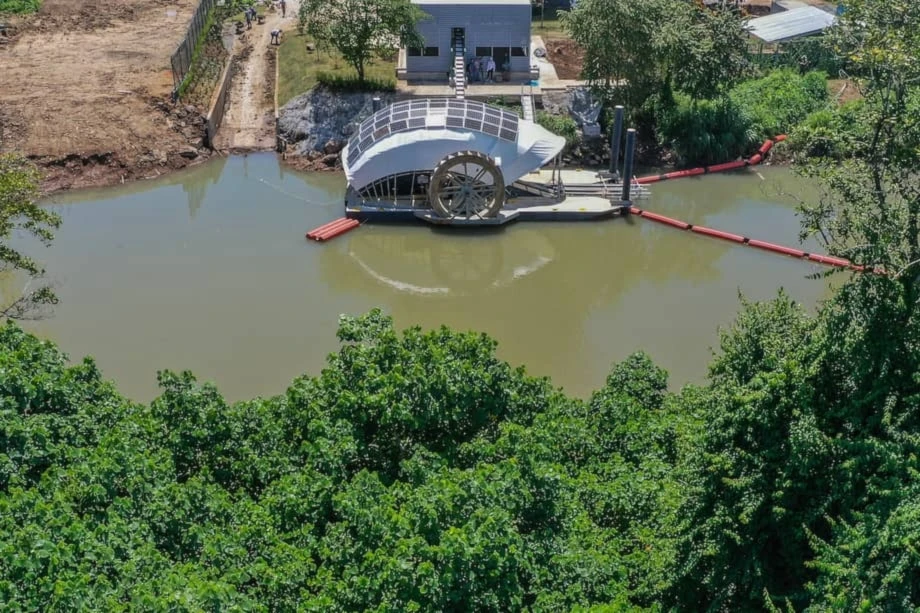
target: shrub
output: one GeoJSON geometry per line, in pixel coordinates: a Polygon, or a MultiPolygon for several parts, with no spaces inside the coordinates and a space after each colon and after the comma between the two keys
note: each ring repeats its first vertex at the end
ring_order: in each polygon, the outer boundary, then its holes
{"type": "Polygon", "coordinates": [[[790,133],[789,146],[794,154],[809,157],[821,157],[839,160],[849,155],[859,155],[864,150],[865,144],[871,140],[871,135],[865,127],[871,124],[863,117],[866,110],[865,100],[855,100],[836,108],[821,109],[810,114],[790,133]]]}
{"type": "Polygon", "coordinates": [[[538,112],[536,117],[537,123],[554,134],[565,137],[567,146],[570,147],[577,143],[580,139],[578,127],[574,119],[568,116],[554,115],[544,112],[538,112]]]}
{"type": "Polygon", "coordinates": [[[803,76],[790,69],[781,69],[769,73],[766,77],[745,82],[732,89],[728,95],[737,107],[746,110],[751,118],[754,130],[761,137],[770,137],[790,131],[795,125],[811,113],[821,108],[827,103],[828,97],[826,75],[821,72],[810,72],[803,76]]]}
{"type": "Polygon", "coordinates": [[[36,12],[39,8],[41,3],[40,0],[0,0],[0,14],[24,14],[36,12]]]}
{"type": "Polygon", "coordinates": [[[736,158],[747,152],[758,139],[758,133],[753,129],[751,117],[745,110],[734,103],[731,98],[725,97],[714,100],[693,100],[685,94],[675,94],[672,104],[658,104],[656,111],[659,144],[672,148],[682,164],[704,164],[717,163],[736,158]]]}
{"type": "Polygon", "coordinates": [[[349,75],[342,75],[324,72],[319,72],[317,75],[317,82],[327,87],[331,90],[343,93],[358,93],[372,91],[380,91],[391,92],[395,91],[395,82],[389,80],[385,80],[369,78],[362,81],[355,76],[349,75]]]}

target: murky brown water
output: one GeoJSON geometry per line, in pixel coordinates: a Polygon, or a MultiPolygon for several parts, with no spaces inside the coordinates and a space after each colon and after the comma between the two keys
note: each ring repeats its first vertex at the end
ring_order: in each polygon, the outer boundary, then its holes
{"type": "MultiPolygon", "coordinates": [[[[738,291],[757,299],[773,297],[781,286],[799,301],[812,306],[827,293],[827,281],[805,278],[820,268],[810,264],[677,231],[634,218],[591,223],[521,224],[486,234],[446,232],[424,227],[364,226],[325,245],[305,241],[304,232],[341,215],[342,177],[329,175],[304,175],[281,169],[272,154],[225,159],[167,179],[110,190],[74,193],[55,198],[51,205],[65,221],[51,249],[35,251],[59,285],[61,301],[53,317],[33,327],[53,339],[75,359],[90,353],[126,394],[143,401],[156,395],[156,369],[191,369],[203,380],[214,380],[230,400],[280,393],[297,374],[319,372],[328,353],[337,349],[335,330],[339,313],[359,314],[377,305],[394,315],[397,324],[484,330],[499,340],[502,357],[552,379],[572,393],[585,394],[601,385],[612,363],[642,348],[671,373],[673,384],[702,380],[721,325],[728,325],[739,307],[738,291]]],[[[646,208],[690,221],[792,245],[799,229],[791,198],[779,196],[779,190],[806,196],[810,188],[783,169],[764,168],[757,172],[655,184],[646,208]]]]}

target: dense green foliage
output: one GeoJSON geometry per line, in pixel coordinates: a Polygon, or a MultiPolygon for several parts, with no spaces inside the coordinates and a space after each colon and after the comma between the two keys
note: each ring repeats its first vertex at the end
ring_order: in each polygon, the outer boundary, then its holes
{"type": "Polygon", "coordinates": [[[42,315],[44,307],[57,303],[57,298],[50,284],[39,282],[45,271],[36,260],[10,245],[10,241],[16,236],[23,234],[35,237],[41,244],[49,245],[53,238],[53,232],[61,223],[59,215],[37,205],[39,190],[39,175],[37,170],[26,158],[13,154],[0,154],[0,278],[5,277],[17,282],[23,279],[29,280],[23,289],[11,295],[0,292],[0,322],[5,318],[23,319],[42,315]]]}
{"type": "Polygon", "coordinates": [[[748,153],[761,136],[753,127],[751,116],[745,109],[736,105],[730,97],[723,97],[713,100],[703,100],[695,101],[685,94],[676,94],[672,103],[659,103],[654,110],[659,142],[671,148],[681,163],[700,164],[722,163],[748,153]]]}
{"type": "Polygon", "coordinates": [[[574,119],[567,115],[555,115],[541,111],[539,111],[536,117],[537,123],[551,132],[560,136],[565,137],[567,146],[571,146],[577,143],[580,139],[580,135],[578,126],[574,119]]]}
{"type": "Polygon", "coordinates": [[[791,130],[810,113],[826,106],[828,98],[825,75],[815,72],[802,75],[783,68],[773,72],[762,78],[742,82],[720,97],[712,100],[700,100],[681,93],[657,96],[649,106],[655,118],[659,143],[671,148],[681,162],[696,164],[723,162],[747,154],[765,139],[791,130]]]}
{"type": "Polygon", "coordinates": [[[585,51],[583,76],[604,99],[625,105],[631,114],[640,109],[647,99],[667,86],[697,98],[710,98],[729,88],[748,73],[749,66],[743,21],[735,11],[706,9],[686,0],[580,0],[574,9],[561,13],[562,26],[585,51]]]}
{"type": "Polygon", "coordinates": [[[557,611],[588,603],[650,604],[665,582],[681,488],[673,470],[683,459],[695,421],[665,393],[666,376],[640,354],[615,368],[605,387],[588,402],[573,400],[495,359],[493,342],[477,334],[393,332],[390,321],[375,313],[359,319],[344,319],[338,333],[345,344],[319,378],[299,378],[283,397],[227,405],[213,387],[196,385],[190,374],[161,373],[162,395],[148,407],[131,404],[118,396],[90,361],[68,369],[59,351],[10,325],[0,335],[0,561],[0,600],[30,610],[64,608],[222,610],[234,607],[267,610],[492,610],[527,607],[557,611]]]}
{"type": "Polygon", "coordinates": [[[826,105],[828,98],[826,75],[820,72],[809,72],[803,76],[789,69],[780,69],[772,72],[762,78],[743,82],[731,90],[728,95],[737,107],[745,109],[751,118],[753,128],[760,136],[771,137],[789,131],[810,113],[826,105]]]}
{"type": "Polygon", "coordinates": [[[0,601],[29,610],[82,607],[94,609],[398,611],[409,610],[663,610],[760,610],[773,604],[803,610],[905,610],[920,603],[917,514],[920,355],[903,356],[897,371],[880,377],[875,364],[897,334],[876,329],[874,312],[858,322],[850,306],[867,292],[884,297],[897,285],[885,277],[860,276],[815,319],[784,298],[744,307],[735,325],[724,333],[708,386],[667,392],[667,375],[640,353],[613,368],[603,388],[585,401],[571,398],[495,358],[495,343],[482,335],[447,331],[397,333],[378,312],[340,322],[342,347],[319,377],[300,377],[283,396],[228,405],[211,385],[197,385],[190,374],[160,373],[162,395],[146,407],[122,399],[90,361],[69,368],[56,348],[10,325],[0,330],[0,601]]]}
{"type": "Polygon", "coordinates": [[[0,0],[0,14],[26,14],[36,12],[40,8],[41,0],[0,0]]]}
{"type": "Polygon", "coordinates": [[[363,80],[353,76],[320,71],[316,75],[316,79],[317,83],[325,86],[333,91],[345,93],[361,93],[370,91],[391,92],[395,91],[396,87],[395,81],[369,78],[367,77],[363,80]]]}

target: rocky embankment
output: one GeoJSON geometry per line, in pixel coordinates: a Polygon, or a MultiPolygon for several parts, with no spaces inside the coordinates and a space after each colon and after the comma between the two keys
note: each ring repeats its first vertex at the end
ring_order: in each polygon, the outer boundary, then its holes
{"type": "MultiPolygon", "coordinates": [[[[365,93],[345,94],[334,92],[322,86],[318,86],[312,90],[292,100],[281,109],[279,120],[279,133],[285,146],[285,161],[296,168],[311,171],[333,171],[342,169],[340,152],[362,121],[372,114],[373,97],[380,96],[385,105],[392,101],[394,95],[386,93],[365,93]]],[[[601,167],[609,164],[609,146],[604,137],[586,137],[562,153],[562,161],[566,166],[585,167],[601,167]]],[[[572,108],[578,108],[578,96],[572,93],[564,93],[552,98],[544,97],[545,110],[554,114],[568,114],[572,108]]]]}
{"type": "Polygon", "coordinates": [[[394,95],[386,93],[356,93],[352,94],[333,92],[322,86],[318,86],[310,91],[292,100],[281,109],[279,120],[279,132],[286,149],[285,161],[298,169],[317,171],[342,170],[340,152],[361,122],[373,112],[373,98],[379,95],[385,104],[389,104],[394,95]]]}

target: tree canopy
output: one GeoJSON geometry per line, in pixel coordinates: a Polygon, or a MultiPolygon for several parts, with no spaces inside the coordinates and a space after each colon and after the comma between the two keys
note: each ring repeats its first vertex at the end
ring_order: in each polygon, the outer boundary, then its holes
{"type": "Polygon", "coordinates": [[[340,321],[341,348],[318,377],[301,376],[283,395],[228,405],[212,385],[199,385],[190,373],[160,372],[161,395],[147,406],[124,400],[89,359],[70,367],[53,344],[37,340],[11,323],[0,330],[0,578],[0,601],[22,610],[68,609],[400,611],[761,610],[777,606],[803,610],[905,610],[919,603],[916,424],[905,413],[891,413],[859,367],[849,379],[837,378],[839,354],[835,308],[810,317],[783,295],[767,304],[745,304],[735,325],[725,331],[707,385],[670,392],[666,374],[640,353],[613,367],[603,388],[582,401],[495,358],[495,342],[482,334],[411,328],[401,333],[378,311],[340,321]]]}
{"type": "Polygon", "coordinates": [[[663,88],[672,87],[695,98],[710,98],[728,89],[748,72],[746,37],[741,17],[737,12],[722,8],[708,9],[686,0],[580,0],[572,10],[560,13],[562,24],[572,37],[586,51],[582,77],[610,99],[635,111],[653,94],[660,94],[663,88]]]}

